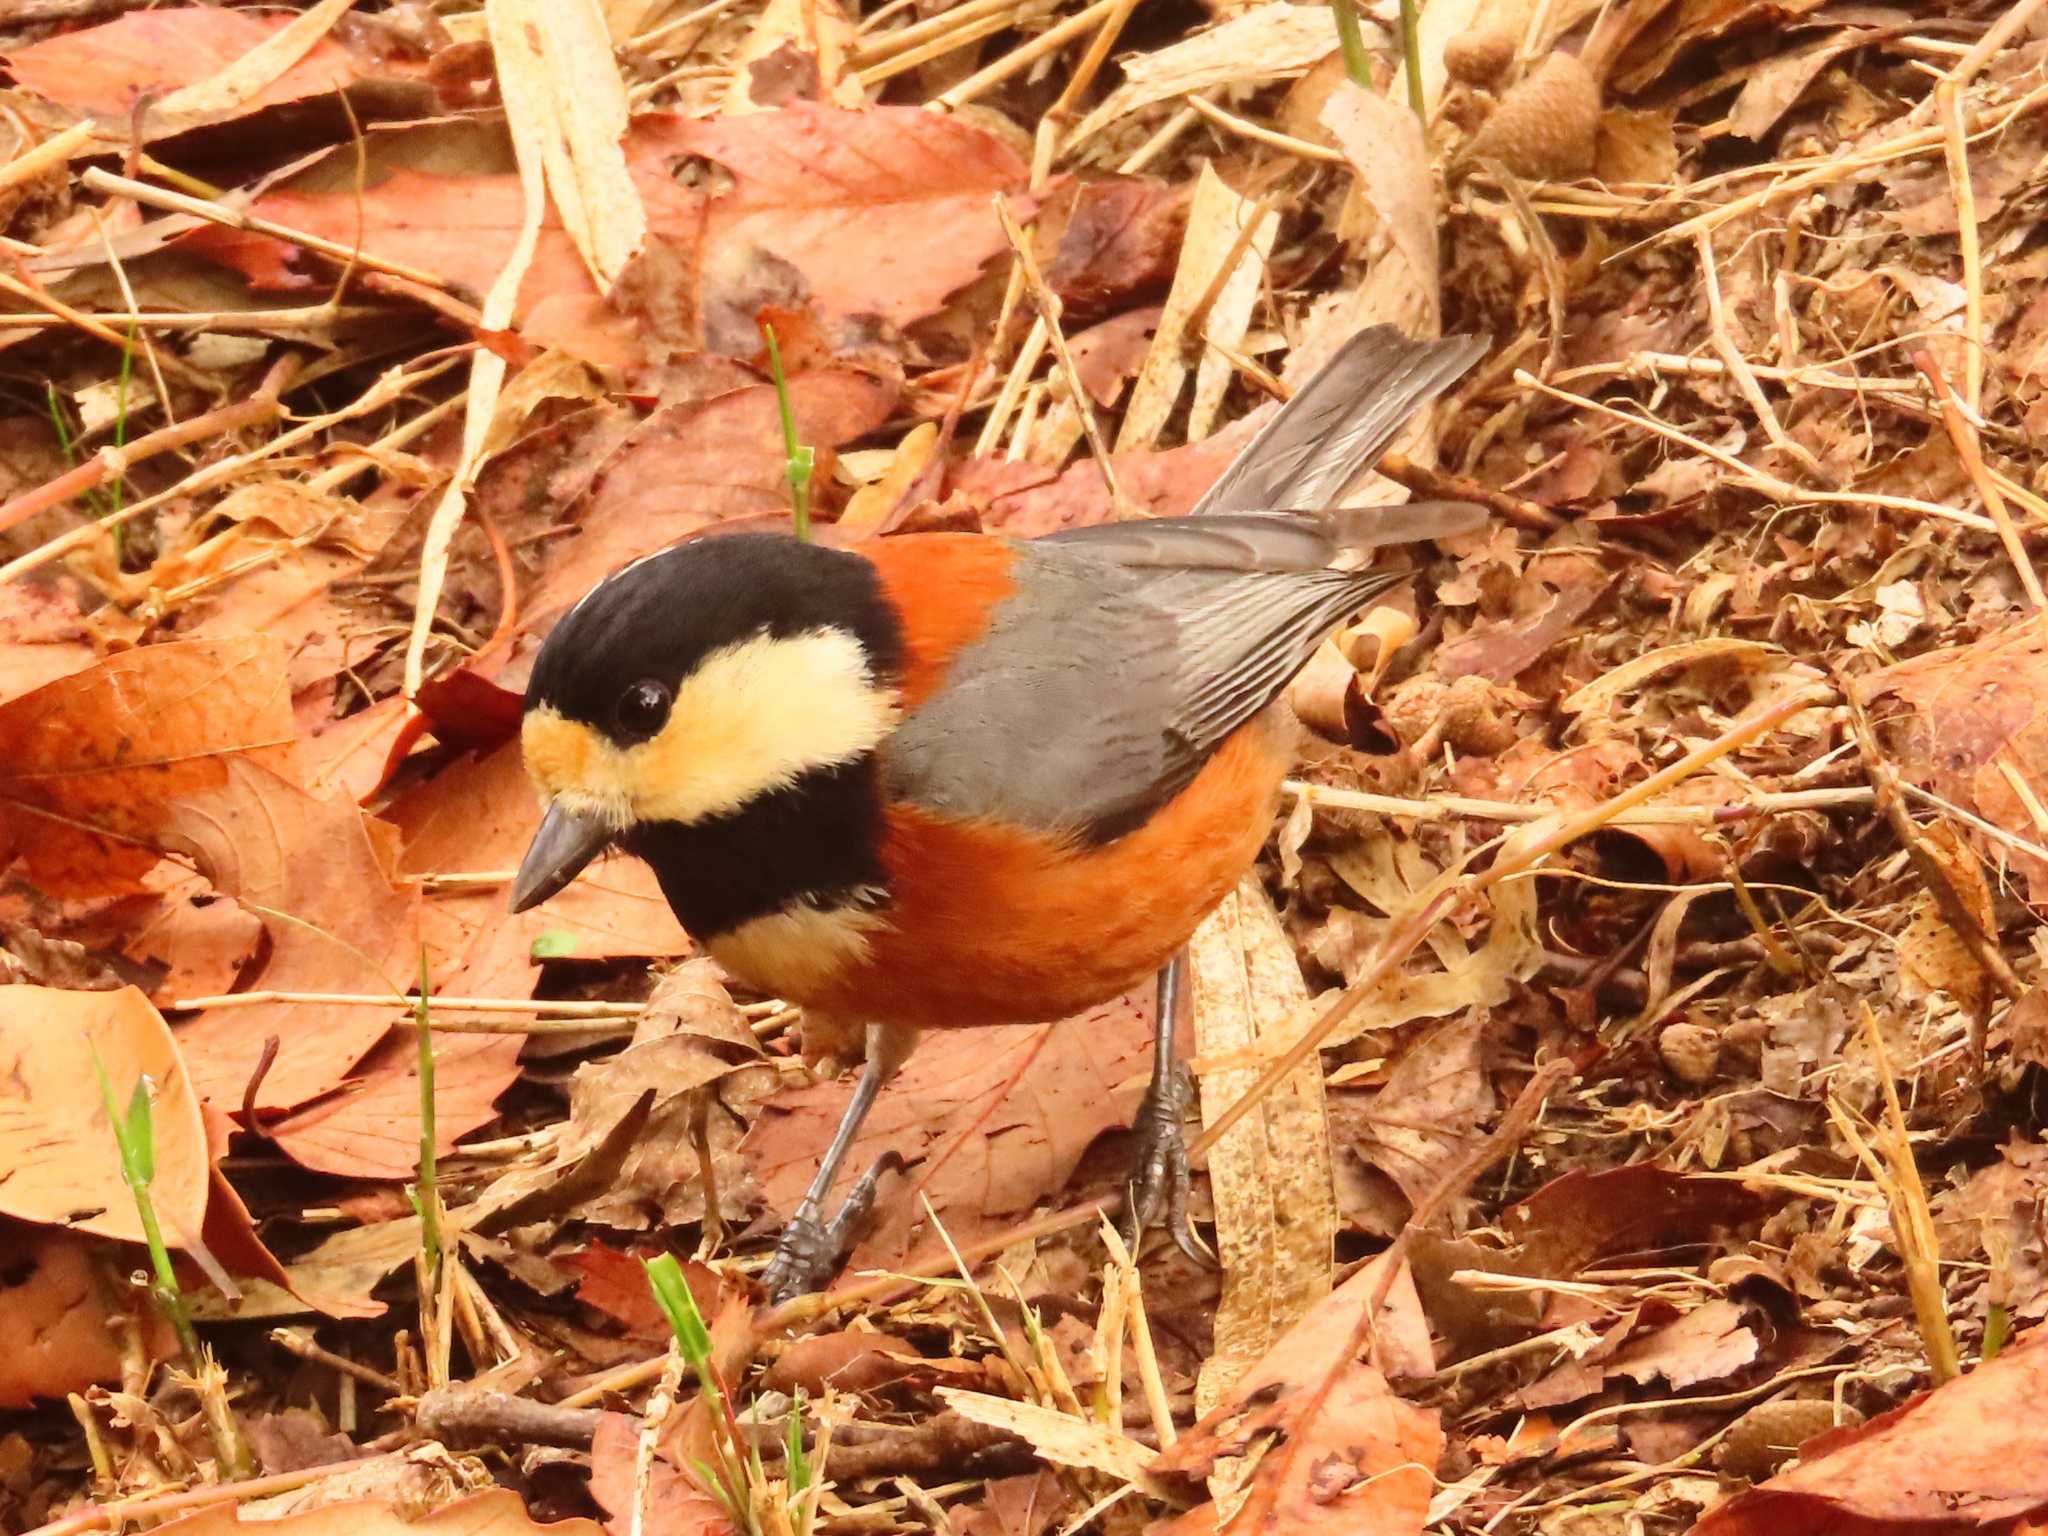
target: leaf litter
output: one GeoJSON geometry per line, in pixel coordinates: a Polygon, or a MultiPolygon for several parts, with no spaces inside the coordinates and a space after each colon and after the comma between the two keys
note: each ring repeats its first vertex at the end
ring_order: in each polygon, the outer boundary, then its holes
{"type": "Polygon", "coordinates": [[[1369,84],[1348,81],[1333,13],[1314,3],[1186,10],[975,0],[915,7],[637,1],[325,4],[274,9],[28,3],[2,19],[0,347],[16,366],[0,407],[0,1032],[7,1054],[0,1321],[0,1524],[57,1536],[155,1518],[174,1530],[731,1530],[696,1469],[713,1421],[643,1280],[643,1258],[686,1254],[763,1530],[1981,1531],[2048,1521],[2048,1439],[2034,1410],[2048,1289],[2039,1100],[2048,828],[2039,469],[2048,266],[2037,240],[2048,19],[2041,6],[1422,5],[1414,118],[1392,3],[1363,17],[1369,84]],[[504,890],[537,814],[511,737],[532,652],[562,609],[617,564],[714,527],[786,527],[779,416],[758,340],[763,317],[783,333],[824,539],[939,528],[1025,534],[1188,508],[1286,391],[1361,324],[1486,334],[1489,356],[1347,499],[1475,498],[1494,526],[1403,554],[1422,578],[1330,647],[1297,697],[1312,725],[1269,858],[1197,938],[1191,1062],[1202,1091],[1193,1211],[1224,1272],[1105,1235],[1154,1022],[1137,996],[1061,1024],[931,1038],[884,1097],[852,1160],[897,1157],[853,1264],[825,1299],[763,1315],[748,1281],[851,1090],[798,1048],[795,1010],[733,989],[624,859],[514,919],[504,890]],[[147,1085],[161,1241],[212,1353],[187,1361],[151,1300],[149,1239],[97,1085],[147,1085]],[[426,1296],[416,986],[432,992],[440,1289],[426,1296]],[[225,1411],[263,1454],[239,1481],[215,1431],[225,1411]],[[1031,240],[1045,296],[1017,274],[997,197],[1031,240]]]}

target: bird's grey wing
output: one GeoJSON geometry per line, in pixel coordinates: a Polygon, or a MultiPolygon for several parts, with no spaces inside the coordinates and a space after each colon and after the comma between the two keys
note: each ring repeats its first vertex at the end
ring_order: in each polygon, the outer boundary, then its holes
{"type": "Polygon", "coordinates": [[[893,733],[882,749],[883,783],[888,794],[953,817],[987,817],[1100,842],[1130,831],[1187,784],[1221,743],[1280,693],[1328,631],[1401,577],[1299,569],[1279,571],[1158,566],[1130,568],[1042,540],[1016,546],[1016,592],[997,609],[988,634],[957,656],[944,685],[893,733]]]}
{"type": "Polygon", "coordinates": [[[1320,570],[1342,552],[1468,533],[1486,524],[1486,509],[1463,502],[1420,502],[1386,506],[1337,509],[1329,512],[1270,512],[1148,519],[1092,525],[1042,536],[1033,543],[1063,548],[1130,568],[1202,569],[1274,572],[1320,570]]]}
{"type": "Polygon", "coordinates": [[[1316,511],[1330,506],[1357,472],[1377,455],[1417,407],[1430,400],[1469,369],[1487,348],[1482,337],[1464,336],[1425,341],[1411,340],[1395,327],[1380,324],[1353,336],[1271,419],[1210,488],[1193,510],[1198,515],[1289,509],[1316,511]]]}

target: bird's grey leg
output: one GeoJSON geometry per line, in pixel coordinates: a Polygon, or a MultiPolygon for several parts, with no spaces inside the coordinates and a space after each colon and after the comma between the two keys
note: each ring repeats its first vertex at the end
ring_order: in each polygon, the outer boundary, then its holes
{"type": "Polygon", "coordinates": [[[1194,1234],[1187,1215],[1190,1174],[1182,1124],[1191,1092],[1188,1077],[1175,1058],[1175,1039],[1187,961],[1183,949],[1159,972],[1156,1045],[1152,1076],[1134,1122],[1135,1143],[1121,1231],[1134,1253],[1146,1229],[1162,1221],[1178,1247],[1200,1265],[1213,1265],[1213,1256],[1194,1234]]]}
{"type": "Polygon", "coordinates": [[[917,1038],[916,1031],[869,1025],[866,1043],[866,1060],[853,1095],[815,1175],[760,1278],[772,1301],[778,1303],[821,1287],[838,1267],[851,1235],[870,1210],[882,1172],[904,1166],[894,1151],[884,1153],[858,1180],[840,1209],[830,1220],[823,1219],[824,1205],[839,1169],[880,1092],[907,1057],[917,1038]]]}

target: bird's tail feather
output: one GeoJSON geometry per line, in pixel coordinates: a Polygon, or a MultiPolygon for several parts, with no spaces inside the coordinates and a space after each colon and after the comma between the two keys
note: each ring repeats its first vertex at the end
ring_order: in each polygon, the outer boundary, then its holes
{"type": "Polygon", "coordinates": [[[1269,511],[1326,512],[1359,470],[1376,458],[1410,415],[1464,374],[1485,351],[1484,339],[1470,335],[1418,342],[1390,325],[1378,325],[1354,335],[1265,425],[1194,507],[1193,516],[1269,511]]]}

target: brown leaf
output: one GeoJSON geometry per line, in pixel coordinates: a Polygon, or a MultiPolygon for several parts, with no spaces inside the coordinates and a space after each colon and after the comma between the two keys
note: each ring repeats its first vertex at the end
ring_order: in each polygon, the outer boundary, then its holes
{"type": "Polygon", "coordinates": [[[1963,1376],[1857,1428],[1838,1431],[1807,1442],[1797,1467],[1715,1508],[1693,1529],[1697,1536],[1874,1536],[1882,1532],[1961,1532],[1989,1528],[2048,1511],[2048,1440],[2042,1435],[2039,1405],[2048,1385],[2048,1337],[2037,1333],[1963,1376]]]}
{"type": "Polygon", "coordinates": [[[92,894],[135,888],[141,874],[162,856],[165,805],[224,786],[230,762],[239,758],[276,773],[290,773],[294,730],[278,645],[262,635],[176,643],[131,650],[0,706],[0,838],[9,838],[40,889],[61,893],[92,894]]]}
{"type": "MultiPolygon", "coordinates": [[[[267,960],[250,984],[268,989],[362,995],[393,994],[417,965],[418,893],[395,882],[390,829],[349,804],[318,800],[273,773],[236,761],[221,788],[182,799],[166,816],[165,842],[190,855],[215,886],[261,916],[270,939],[267,960]]],[[[212,1009],[179,1026],[179,1042],[203,1098],[239,1110],[267,1037],[275,1034],[282,1046],[257,1095],[259,1109],[294,1108],[338,1086],[386,1032],[392,1016],[373,1006],[336,1007],[282,1002],[212,1009]]]]}
{"type": "Polygon", "coordinates": [[[1642,1385],[1660,1376],[1676,1390],[1724,1378],[1754,1362],[1761,1351],[1757,1334],[1744,1324],[1744,1310],[1735,1303],[1718,1297],[1697,1307],[1679,1319],[1631,1339],[1607,1366],[1607,1374],[1625,1376],[1642,1385]]]}
{"type": "Polygon", "coordinates": [[[1435,1186],[1445,1169],[1485,1138],[1484,1125],[1498,1107],[1481,1059],[1487,1012],[1474,1007],[1414,1040],[1403,1052],[1383,1088],[1360,1104],[1361,1094],[1333,1093],[1330,1110],[1334,1136],[1358,1159],[1392,1179],[1412,1206],[1435,1186]]]}
{"type": "MultiPolygon", "coordinates": [[[[1159,1457],[1154,1469],[1211,1477],[1224,1457],[1243,1456],[1270,1434],[1280,1437],[1256,1460],[1246,1509],[1246,1528],[1309,1533],[1420,1532],[1426,1517],[1443,1440],[1436,1414],[1401,1400],[1371,1361],[1375,1334],[1397,1368],[1429,1367],[1428,1329],[1404,1271],[1372,1325],[1360,1326],[1384,1279],[1384,1262],[1377,1260],[1361,1269],[1292,1327],[1262,1360],[1236,1383],[1232,1396],[1159,1457]]],[[[1207,1536],[1220,1526],[1217,1504],[1195,1508],[1165,1528],[1173,1536],[1207,1536]]]]}
{"type": "MultiPolygon", "coordinates": [[[[125,652],[0,708],[0,835],[10,835],[34,882],[47,890],[93,894],[137,889],[142,876],[167,852],[191,860],[220,893],[234,896],[265,924],[270,950],[255,984],[278,990],[389,994],[415,947],[415,896],[394,885],[382,827],[348,804],[315,800],[293,782],[294,732],[279,646],[266,636],[242,636],[150,646],[125,652]]],[[[200,1095],[236,1108],[270,1034],[285,1043],[259,1098],[263,1107],[288,1108],[330,1090],[384,1033],[388,1021],[374,1009],[318,1010],[290,1003],[214,1011],[182,1026],[179,1044],[200,1095]]]]}
{"type": "Polygon", "coordinates": [[[198,1233],[205,1219],[210,1161],[200,1108],[168,1027],[139,991],[73,992],[24,985],[0,987],[0,1057],[9,1089],[0,1099],[0,1161],[10,1172],[0,1183],[0,1214],[138,1244],[145,1240],[133,1193],[124,1182],[118,1146],[103,1102],[96,1058],[124,1115],[137,1081],[147,1076],[151,1091],[156,1170],[150,1193],[172,1244],[198,1233]]]}
{"type": "MultiPolygon", "coordinates": [[[[640,860],[612,858],[541,906],[515,916],[508,912],[508,883],[435,889],[423,900],[422,924],[432,957],[435,988],[453,995],[516,998],[530,996],[541,971],[533,947],[546,934],[551,955],[586,960],[686,954],[691,948],[648,869],[640,860]]],[[[398,797],[386,813],[405,837],[400,876],[512,870],[539,825],[541,811],[516,740],[482,756],[463,759],[398,797]]]]}
{"type": "MultiPolygon", "coordinates": [[[[1864,701],[1874,707],[1888,697],[1908,707],[1903,717],[1884,722],[1899,771],[1909,780],[2029,841],[2040,837],[2030,805],[2048,800],[2048,639],[2037,625],[2024,622],[1970,645],[1929,652],[1876,674],[1864,686],[1864,701]]],[[[2036,903],[2048,898],[2048,863],[1972,832],[1971,837],[1988,858],[2019,868],[2036,903]]]]}
{"type": "MultiPolygon", "coordinates": [[[[128,13],[101,25],[47,38],[7,54],[8,66],[19,86],[106,123],[124,123],[138,114],[146,138],[151,127],[147,101],[210,78],[275,36],[293,17],[198,6],[128,13]]],[[[330,33],[242,105],[235,116],[337,90],[369,74],[369,67],[330,33]]]]}
{"type": "MultiPolygon", "coordinates": [[[[1151,1041],[1152,1000],[1146,988],[1054,1025],[993,1027],[933,1033],[879,1098],[848,1155],[847,1168],[862,1171],[885,1150],[897,1152],[909,1166],[907,1179],[885,1184],[876,1227],[848,1261],[855,1268],[897,1264],[928,1240],[922,1206],[927,1198],[957,1244],[968,1245],[1003,1228],[1064,1187],[1090,1143],[1104,1131],[1129,1124],[1143,1090],[1151,1041]]],[[[853,1091],[851,1076],[778,1093],[769,1101],[741,1150],[770,1206],[784,1219],[797,1205],[853,1091]]]]}
{"type": "MultiPolygon", "coordinates": [[[[30,1408],[37,1399],[59,1399],[94,1385],[120,1381],[123,1366],[117,1322],[93,1245],[69,1234],[0,1222],[0,1237],[12,1256],[0,1270],[0,1321],[11,1343],[0,1355],[0,1408],[30,1408]]],[[[145,1329],[149,1358],[164,1359],[176,1348],[175,1338],[156,1310],[142,1303],[139,1293],[130,1296],[129,1320],[145,1329]]]]}
{"type": "Polygon", "coordinates": [[[1748,1225],[1761,1217],[1770,1204],[1762,1197],[1730,1181],[1682,1175],[1639,1162],[1597,1172],[1570,1170],[1504,1212],[1499,1223],[1518,1246],[1521,1271],[1568,1279],[1596,1259],[1655,1252],[1710,1241],[1721,1228],[1748,1225]]]}
{"type": "MultiPolygon", "coordinates": [[[[302,1167],[346,1177],[401,1180],[417,1175],[421,1136],[417,1045],[410,1032],[388,1035],[335,1093],[267,1126],[271,1139],[302,1167]]],[[[445,1157],[461,1139],[496,1118],[494,1102],[518,1077],[523,1034],[440,1034],[435,1041],[434,1099],[436,1151],[445,1157]]]]}
{"type": "Polygon", "coordinates": [[[637,1416],[607,1411],[602,1417],[591,1448],[591,1495],[608,1516],[606,1528],[617,1536],[623,1536],[631,1529],[642,1529],[668,1536],[729,1536],[734,1529],[717,1500],[703,1490],[693,1476],[677,1467],[666,1455],[656,1454],[649,1483],[644,1526],[636,1525],[631,1516],[638,1486],[637,1459],[643,1421],[637,1416]]]}
{"type": "MultiPolygon", "coordinates": [[[[1006,246],[991,201],[998,192],[1022,190],[1028,168],[1003,139],[960,117],[889,105],[852,112],[797,101],[777,110],[714,118],[643,116],[628,133],[625,152],[646,208],[650,235],[675,243],[684,255],[680,299],[696,344],[747,357],[760,345],[753,316],[763,304],[904,326],[935,312],[1006,246]],[[707,162],[728,180],[714,192],[701,186],[707,162]]],[[[482,294],[503,267],[524,214],[518,179],[503,164],[503,151],[463,147],[470,174],[445,174],[447,134],[425,133],[410,148],[424,170],[404,163],[407,144],[396,146],[396,167],[357,196],[346,177],[316,179],[260,197],[252,210],[285,226],[346,243],[431,273],[458,289],[482,294]]],[[[522,288],[514,319],[529,343],[564,347],[597,362],[631,361],[640,351],[630,318],[605,309],[570,239],[551,212],[522,288]]],[[[297,287],[323,280],[291,263],[292,249],[267,238],[208,230],[190,242],[267,287],[297,287]]]]}

